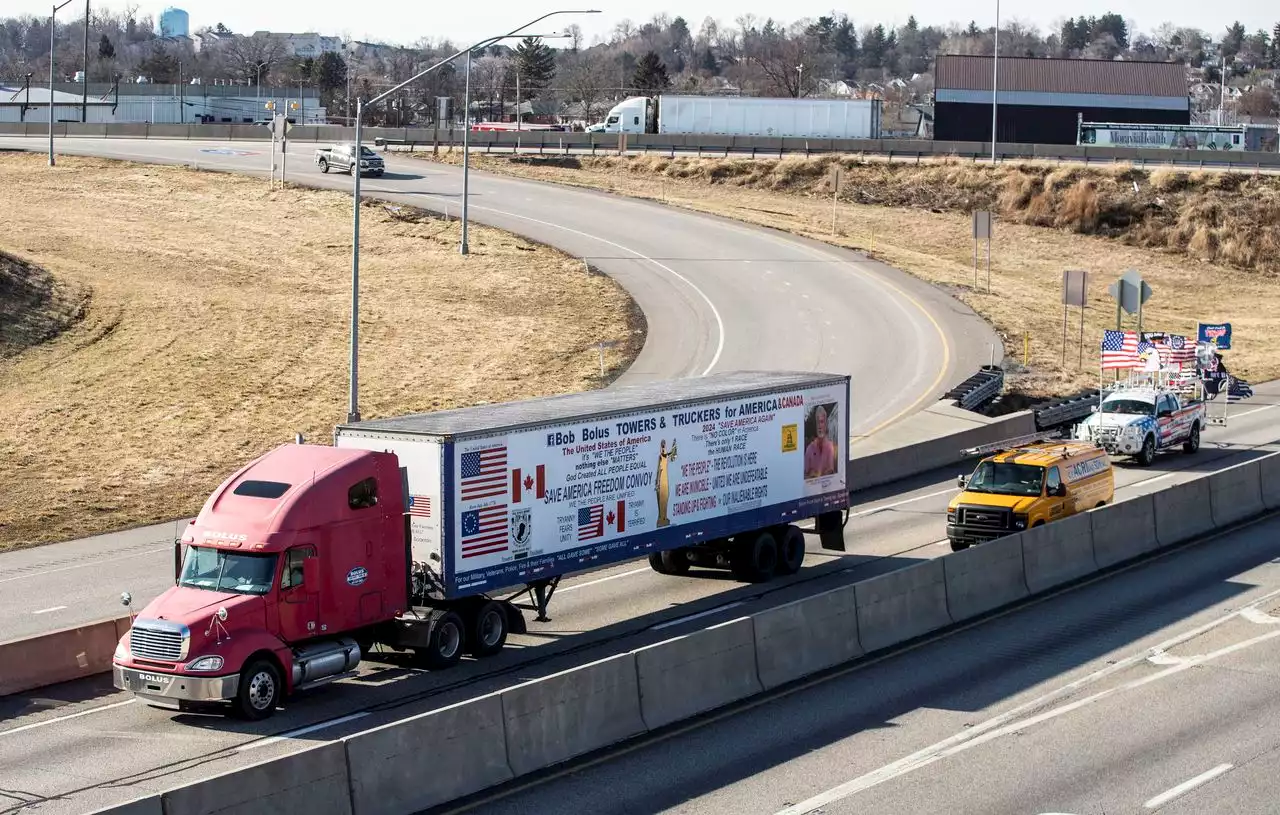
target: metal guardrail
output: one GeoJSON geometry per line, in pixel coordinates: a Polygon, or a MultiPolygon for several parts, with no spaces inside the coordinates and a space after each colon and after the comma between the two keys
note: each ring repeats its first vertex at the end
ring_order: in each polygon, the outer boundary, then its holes
{"type": "Polygon", "coordinates": [[[1092,390],[1049,401],[1033,409],[1037,429],[1045,430],[1054,429],[1069,424],[1073,424],[1087,417],[1099,400],[1099,390],[1092,390]]]}
{"type": "Polygon", "coordinates": [[[987,365],[982,367],[978,372],[946,393],[945,398],[955,400],[956,406],[966,410],[975,411],[1002,393],[1004,384],[1004,371],[998,366],[987,365]]]}

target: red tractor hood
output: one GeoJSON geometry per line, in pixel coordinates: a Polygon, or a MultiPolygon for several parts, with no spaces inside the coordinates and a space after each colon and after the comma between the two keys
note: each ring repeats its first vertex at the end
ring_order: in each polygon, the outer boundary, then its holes
{"type": "Polygon", "coordinates": [[[226,608],[227,619],[222,625],[228,630],[248,626],[263,628],[265,621],[265,605],[263,597],[259,596],[175,586],[166,591],[146,606],[139,615],[139,619],[159,619],[187,625],[191,629],[193,636],[209,627],[212,616],[221,608],[226,608]]]}

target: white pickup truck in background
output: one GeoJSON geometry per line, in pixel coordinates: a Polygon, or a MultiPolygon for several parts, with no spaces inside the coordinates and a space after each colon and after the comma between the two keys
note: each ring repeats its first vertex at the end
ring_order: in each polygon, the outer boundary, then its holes
{"type": "MultiPolygon", "coordinates": [[[[316,150],[315,162],[323,173],[327,173],[332,168],[354,175],[354,143],[340,143],[316,150]]],[[[360,146],[360,175],[379,177],[384,174],[385,166],[383,159],[368,147],[360,146]]]]}
{"type": "Polygon", "coordinates": [[[1131,456],[1142,466],[1150,466],[1157,452],[1169,450],[1179,445],[1188,453],[1196,453],[1200,444],[1200,435],[1206,424],[1206,406],[1200,399],[1185,400],[1176,390],[1159,387],[1121,387],[1107,394],[1099,407],[1076,428],[1076,438],[1090,441],[1107,450],[1108,454],[1131,456]]]}

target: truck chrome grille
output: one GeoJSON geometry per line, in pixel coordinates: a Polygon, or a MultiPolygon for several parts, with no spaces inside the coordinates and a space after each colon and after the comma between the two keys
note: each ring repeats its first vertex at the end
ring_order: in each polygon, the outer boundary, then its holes
{"type": "Polygon", "coordinates": [[[972,507],[964,506],[959,509],[958,523],[969,527],[996,530],[1011,529],[1009,514],[1007,510],[995,508],[981,507],[972,507]]]}
{"type": "Polygon", "coordinates": [[[174,625],[167,625],[158,621],[145,621],[137,620],[130,631],[130,650],[135,657],[168,662],[178,662],[185,658],[188,638],[185,628],[174,625]]]}

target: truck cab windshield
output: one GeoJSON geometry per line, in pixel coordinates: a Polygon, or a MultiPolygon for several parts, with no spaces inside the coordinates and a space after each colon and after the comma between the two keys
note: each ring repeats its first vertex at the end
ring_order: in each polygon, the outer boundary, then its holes
{"type": "Polygon", "coordinates": [[[197,589],[259,595],[266,594],[271,588],[275,571],[276,555],[251,554],[232,552],[206,547],[189,546],[186,551],[179,585],[197,589]]]}
{"type": "Polygon", "coordinates": [[[979,464],[965,487],[969,492],[1022,496],[1040,496],[1044,471],[1041,466],[986,461],[979,464]]]}
{"type": "Polygon", "coordinates": [[[1101,412],[1111,414],[1144,415],[1154,415],[1154,407],[1152,403],[1139,400],[1125,399],[1106,400],[1102,406],[1101,412]]]}

